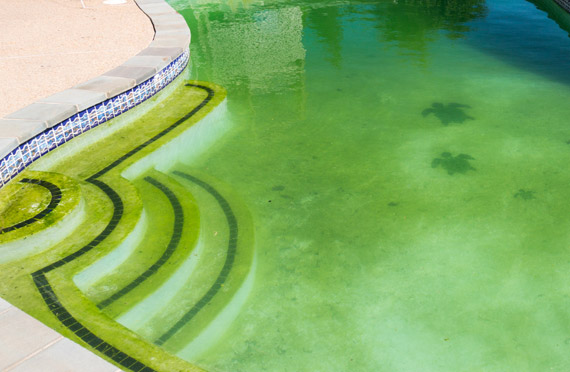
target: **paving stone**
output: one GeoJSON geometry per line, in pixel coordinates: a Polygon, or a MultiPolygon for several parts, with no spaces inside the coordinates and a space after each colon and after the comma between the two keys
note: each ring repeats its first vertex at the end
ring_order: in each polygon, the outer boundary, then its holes
{"type": "Polygon", "coordinates": [[[9,371],[13,372],[79,372],[117,372],[119,369],[115,366],[70,340],[64,338],[41,352],[26,360],[14,368],[9,371]]]}
{"type": "Polygon", "coordinates": [[[61,335],[25,313],[14,307],[0,315],[0,345],[0,370],[1,370],[21,360],[56,340],[62,337],[61,335]]]}
{"type": "Polygon", "coordinates": [[[138,5],[146,4],[159,3],[165,3],[165,1],[163,0],[135,0],[138,5]]]}
{"type": "Polygon", "coordinates": [[[135,79],[131,79],[119,77],[109,76],[100,76],[83,83],[79,84],[74,87],[75,89],[79,89],[92,91],[105,93],[106,97],[109,98],[113,97],[135,86],[135,79]]]}
{"type": "MultiPolygon", "coordinates": [[[[117,95],[148,79],[178,56],[187,48],[190,41],[190,32],[183,18],[163,0],[135,0],[141,9],[150,17],[157,31],[154,44],[120,66],[107,72],[101,76],[43,99],[9,115],[0,121],[0,159],[11,152],[17,146],[76,113],[117,95]]],[[[10,371],[19,372],[122,372],[117,367],[61,335],[0,298],[0,371],[11,365],[10,371]]]]}
{"type": "Polygon", "coordinates": [[[170,57],[152,56],[135,56],[126,61],[123,66],[149,67],[155,68],[157,72],[159,71],[170,63],[170,57]]]}
{"type": "Polygon", "coordinates": [[[147,80],[153,76],[156,72],[155,68],[149,67],[125,66],[120,66],[107,72],[102,76],[108,76],[126,78],[135,80],[137,85],[147,80]]]}
{"type": "Polygon", "coordinates": [[[74,104],[80,112],[81,111],[103,101],[107,98],[105,94],[101,92],[89,91],[87,90],[75,89],[71,88],[42,99],[38,102],[53,103],[63,103],[74,104]]]}
{"type": "Polygon", "coordinates": [[[190,37],[161,37],[156,39],[149,44],[149,48],[160,47],[178,47],[187,48],[190,43],[190,37]]]}
{"type": "Polygon", "coordinates": [[[190,36],[190,32],[186,32],[186,30],[179,29],[175,29],[173,30],[164,30],[160,32],[155,32],[155,36],[153,40],[154,41],[165,39],[178,39],[186,41],[187,39],[189,42],[190,36]]]}
{"type": "Polygon", "coordinates": [[[188,28],[187,24],[183,24],[178,22],[174,23],[155,23],[154,25],[155,31],[168,31],[183,30],[187,32],[188,28]]]}
{"type": "Polygon", "coordinates": [[[176,13],[176,12],[172,7],[165,3],[150,3],[146,4],[139,4],[139,7],[148,15],[152,17],[152,16],[162,14],[169,14],[176,13]]]}
{"type": "Polygon", "coordinates": [[[75,105],[60,103],[62,104],[36,102],[4,117],[7,119],[16,119],[40,121],[44,121],[49,128],[78,112],[77,108],[75,105]]]}
{"type": "Polygon", "coordinates": [[[174,14],[153,15],[151,18],[153,24],[163,24],[178,23],[182,23],[186,24],[186,22],[183,16],[178,13],[172,13],[174,14]]]}
{"type": "Polygon", "coordinates": [[[10,303],[5,300],[1,298],[0,299],[0,312],[3,312],[8,309],[12,307],[13,307],[10,303]]]}
{"type": "Polygon", "coordinates": [[[47,127],[46,123],[41,121],[24,120],[12,119],[0,119],[0,137],[7,137],[16,138],[19,144],[23,143],[39,134],[43,132],[47,127]]]}
{"type": "Polygon", "coordinates": [[[183,52],[183,48],[179,47],[172,47],[168,48],[158,47],[151,48],[147,48],[136,55],[139,56],[155,56],[168,57],[172,60],[179,56],[183,52]]]}
{"type": "Polygon", "coordinates": [[[163,29],[155,31],[155,39],[157,39],[163,37],[176,37],[180,36],[181,37],[183,36],[191,38],[190,30],[187,28],[177,28],[173,29],[163,29]]]}
{"type": "Polygon", "coordinates": [[[182,18],[182,20],[171,18],[173,19],[158,21],[160,20],[156,20],[153,18],[155,17],[151,18],[153,24],[156,30],[163,26],[178,27],[181,29],[187,29],[188,27],[186,23],[182,18]]]}
{"type": "Polygon", "coordinates": [[[0,159],[5,157],[7,155],[18,146],[18,142],[17,138],[0,138],[0,159]]]}

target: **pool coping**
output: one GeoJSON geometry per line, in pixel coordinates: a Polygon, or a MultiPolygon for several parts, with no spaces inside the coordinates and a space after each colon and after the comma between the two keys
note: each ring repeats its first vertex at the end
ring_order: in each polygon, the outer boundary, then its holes
{"type": "MultiPolygon", "coordinates": [[[[173,81],[187,66],[189,58],[190,31],[185,19],[163,0],[134,0],[137,5],[151,20],[155,33],[152,42],[145,48],[122,64],[97,77],[35,102],[0,119],[0,189],[16,177],[37,159],[83,133],[127,111],[152,97],[173,81]]],[[[6,344],[18,350],[3,368],[33,370],[40,365],[47,370],[58,370],[63,367],[73,369],[88,365],[90,370],[117,372],[122,370],[72,341],[0,298],[0,315],[13,317],[11,321],[1,323],[6,344]]]]}
{"type": "Polygon", "coordinates": [[[131,109],[155,95],[176,78],[185,68],[189,60],[190,30],[184,18],[163,0],[134,0],[137,5],[151,20],[155,33],[153,40],[148,46],[122,64],[97,77],[55,94],[41,99],[0,119],[0,189],[13,179],[36,160],[70,140],[103,123],[131,109]]]}

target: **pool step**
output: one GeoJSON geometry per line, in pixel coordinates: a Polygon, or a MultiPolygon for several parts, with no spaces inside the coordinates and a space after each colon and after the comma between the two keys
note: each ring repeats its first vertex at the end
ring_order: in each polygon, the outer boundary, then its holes
{"type": "Polygon", "coordinates": [[[140,194],[144,210],[143,217],[144,222],[139,221],[136,231],[141,226],[146,225],[146,233],[142,227],[128,247],[118,247],[106,257],[86,269],[76,277],[76,283],[81,283],[83,276],[94,268],[101,265],[101,261],[106,260],[110,262],[116,261],[113,256],[120,256],[122,259],[119,265],[88,285],[80,286],[90,300],[96,304],[107,315],[114,318],[129,310],[163,285],[196,246],[199,218],[196,204],[191,195],[173,180],[158,172],[154,171],[133,182],[140,194]]]}
{"type": "MultiPolygon", "coordinates": [[[[251,218],[248,211],[227,186],[195,170],[178,166],[176,171],[167,175],[154,170],[132,182],[140,194],[144,210],[143,217],[148,231],[139,237],[140,243],[132,245],[130,254],[110,252],[102,261],[113,262],[114,255],[125,256],[120,265],[86,286],[80,286],[86,295],[104,313],[150,342],[159,345],[172,352],[194,353],[194,347],[188,348],[197,337],[204,337],[203,333],[223,313],[226,321],[234,315],[228,315],[227,307],[240,308],[234,298],[247,296],[247,290],[243,290],[246,279],[252,277],[253,257],[253,232],[251,218]]],[[[93,268],[106,265],[96,262],[76,277],[76,283],[93,268]]],[[[209,342],[216,338],[208,335],[209,342]]],[[[118,247],[119,252],[126,248],[118,247]]]]}
{"type": "MultiPolygon", "coordinates": [[[[191,354],[215,341],[223,327],[218,326],[216,333],[209,330],[212,324],[219,324],[219,318],[232,319],[231,312],[239,310],[239,299],[247,295],[249,280],[252,276],[253,238],[251,218],[247,210],[229,188],[218,181],[193,169],[178,166],[175,172],[168,174],[152,171],[131,182],[123,178],[107,179],[97,186],[89,182],[66,181],[75,185],[75,195],[81,202],[65,201],[69,205],[84,209],[88,219],[81,219],[72,226],[69,234],[60,234],[41,257],[25,260],[31,272],[45,266],[47,260],[56,264],[62,259],[69,262],[62,270],[68,273],[78,272],[73,281],[83,295],[70,296],[76,291],[72,287],[57,293],[68,303],[77,302],[76,307],[96,307],[109,318],[105,323],[113,319],[149,342],[161,346],[172,353],[191,354]],[[108,234],[104,233],[110,222],[114,227],[108,234]]],[[[66,218],[61,223],[72,224],[74,219],[66,218]]],[[[58,288],[69,287],[63,282],[58,282],[58,288]]],[[[52,281],[59,281],[59,276],[50,276],[52,281]]],[[[66,186],[64,196],[70,194],[66,186]]]]}
{"type": "MultiPolygon", "coordinates": [[[[42,241],[42,252],[0,264],[3,279],[0,283],[0,295],[66,336],[127,369],[138,370],[146,365],[144,370],[177,371],[196,371],[200,369],[176,357],[123,326],[115,320],[136,310],[142,316],[150,318],[156,316],[155,310],[140,306],[148,298],[165,292],[164,288],[175,288],[172,294],[160,298],[168,304],[185,283],[183,266],[196,244],[198,227],[189,236],[184,233],[177,237],[172,226],[168,241],[162,241],[162,254],[154,254],[155,262],[145,261],[146,267],[131,269],[130,265],[141,247],[147,246],[153,236],[146,233],[146,229],[152,229],[155,221],[161,222],[169,210],[173,210],[169,195],[176,195],[185,214],[192,197],[186,188],[180,186],[174,177],[157,174],[146,174],[159,183],[136,178],[137,172],[144,173],[149,165],[155,165],[155,159],[149,162],[142,161],[169,143],[206,116],[215,107],[224,101],[224,89],[207,83],[181,81],[181,88],[160,103],[162,110],[149,113],[132,124],[122,125],[121,120],[110,122],[93,130],[92,135],[76,138],[59,151],[36,162],[38,169],[48,169],[63,173],[77,183],[79,196],[85,203],[85,219],[69,219],[80,224],[71,233],[59,236],[53,244],[42,241]],[[150,213],[150,208],[143,198],[145,187],[164,198],[156,212],[150,213]],[[186,239],[193,242],[184,254],[176,250],[161,259],[174,237],[179,246],[186,239]],[[124,294],[113,300],[107,300],[126,288],[137,278],[145,278],[133,289],[124,290],[124,294]],[[99,285],[115,272],[123,272],[105,288],[99,285]],[[79,282],[83,272],[82,292],[75,283],[74,278],[79,282]],[[123,173],[135,165],[135,175],[123,173]],[[151,268],[156,262],[163,266],[155,270],[151,268]],[[150,269],[153,273],[147,280],[145,272],[150,269]],[[166,192],[164,186],[173,193],[166,192]],[[178,281],[177,287],[171,284],[178,281]]],[[[48,206],[50,191],[44,191],[39,204],[48,206]]],[[[158,162],[167,167],[174,162],[169,158],[158,162]]],[[[53,211],[41,221],[47,221],[55,215],[53,211]]],[[[29,226],[41,226],[38,220],[29,226]]],[[[26,176],[32,172],[27,170],[21,176],[26,176]]],[[[194,223],[199,219],[196,211],[194,223]]],[[[175,213],[169,217],[174,222],[175,213]]]]}
{"type": "MultiPolygon", "coordinates": [[[[23,250],[26,254],[1,263],[8,263],[16,267],[16,272],[20,267],[18,262],[25,262],[25,270],[18,275],[29,275],[47,265],[61,265],[57,262],[66,262],[68,267],[79,267],[87,261],[97,260],[118,245],[127,237],[140,217],[142,210],[142,203],[136,189],[131,183],[123,179],[119,179],[105,185],[111,189],[121,201],[121,217],[117,222],[117,227],[111,232],[105,232],[106,227],[113,218],[116,201],[111,200],[102,190],[91,183],[54,173],[25,171],[23,178],[39,182],[33,187],[44,188],[50,183],[59,189],[61,194],[50,191],[52,200],[59,199],[57,205],[50,207],[48,202],[42,218],[36,220],[20,229],[3,234],[0,243],[0,250],[10,248],[13,243],[19,252],[23,250]],[[39,251],[26,252],[28,248],[38,243],[39,251]],[[17,233],[25,234],[23,239],[18,239],[17,233]],[[38,184],[43,181],[44,185],[38,184]]],[[[10,185],[19,186],[18,182],[10,185]]]]}
{"type": "Polygon", "coordinates": [[[7,185],[0,201],[0,263],[6,263],[18,259],[22,259],[49,249],[70,235],[85,219],[85,202],[80,184],[77,180],[60,174],[44,172],[27,172],[25,176],[20,177],[18,181],[7,185]]]}
{"type": "Polygon", "coordinates": [[[254,259],[253,224],[248,210],[231,188],[219,181],[195,169],[178,165],[172,173],[196,198],[200,207],[201,219],[200,241],[204,246],[197,267],[187,279],[187,283],[173,299],[169,306],[164,306],[163,310],[147,322],[145,329],[138,329],[138,333],[153,338],[155,343],[174,353],[183,354],[192,354],[197,352],[196,346],[204,348],[215,341],[227,327],[239,309],[239,301],[235,302],[235,297],[246,297],[250,287],[243,290],[251,280],[254,274],[254,259]],[[224,327],[215,327],[214,333],[210,326],[216,322],[220,325],[219,318],[225,318],[226,322],[224,327]],[[193,344],[196,339],[200,339],[199,345],[193,344]]]}
{"type": "Polygon", "coordinates": [[[169,279],[162,287],[157,289],[154,293],[150,293],[146,299],[121,316],[117,320],[152,342],[156,342],[169,329],[179,320],[181,314],[185,313],[199,301],[212,285],[225,260],[229,236],[229,229],[223,212],[213,198],[198,191],[185,187],[185,193],[189,192],[197,198],[200,209],[200,224],[199,237],[195,250],[181,264],[177,270],[173,270],[169,279]],[[154,314],[143,309],[154,308],[159,305],[154,314]],[[144,312],[145,316],[141,316],[144,312]]]}
{"type": "Polygon", "coordinates": [[[63,275],[49,276],[51,281],[68,290],[57,293],[62,300],[78,308],[98,308],[109,320],[113,319],[149,342],[163,347],[172,352],[187,352],[193,341],[202,336],[223,312],[228,320],[227,307],[235,307],[235,297],[243,297],[243,284],[252,270],[253,245],[251,217],[243,205],[227,186],[197,171],[180,167],[169,175],[154,170],[131,182],[122,178],[107,179],[96,185],[88,181],[77,183],[77,197],[83,200],[85,212],[90,218],[79,221],[70,234],[63,234],[42,255],[26,260],[31,273],[45,266],[47,262],[68,262],[61,270],[63,275]],[[61,281],[67,273],[77,273],[73,281],[82,294],[70,296],[77,290],[61,281]],[[242,295],[236,296],[241,289],[242,295]]]}

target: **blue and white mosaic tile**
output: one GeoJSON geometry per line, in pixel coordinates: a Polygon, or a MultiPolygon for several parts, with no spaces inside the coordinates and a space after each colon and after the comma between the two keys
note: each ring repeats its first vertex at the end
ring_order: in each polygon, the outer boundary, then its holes
{"type": "Polygon", "coordinates": [[[80,112],[47,130],[13,150],[0,161],[0,187],[4,186],[9,181],[15,177],[34,161],[63,144],[83,133],[129,110],[153,96],[175,79],[185,68],[189,59],[189,50],[186,51],[148,80],[123,93],[80,112]]]}

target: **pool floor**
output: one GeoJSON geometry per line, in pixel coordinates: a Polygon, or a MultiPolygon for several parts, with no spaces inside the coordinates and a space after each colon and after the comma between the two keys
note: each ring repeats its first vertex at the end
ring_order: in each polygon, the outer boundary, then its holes
{"type": "MultiPolygon", "coordinates": [[[[169,3],[185,16],[192,30],[191,77],[221,85],[202,83],[180,84],[158,107],[101,141],[87,139],[65,154],[41,161],[28,175],[62,186],[65,211],[85,209],[85,219],[69,239],[31,257],[2,264],[0,294],[52,327],[78,338],[119,364],[120,352],[155,370],[260,371],[567,371],[570,367],[570,287],[570,219],[568,215],[570,146],[570,84],[570,47],[568,15],[543,12],[544,1],[474,0],[459,2],[382,1],[370,2],[200,2],[173,0],[169,3]],[[87,337],[68,328],[57,310],[46,311],[46,286],[36,284],[46,277],[63,306],[113,348],[97,349],[87,337]],[[213,101],[196,110],[209,93],[196,87],[202,84],[213,90],[213,101]],[[183,123],[155,141],[146,142],[174,123],[183,123]]],[[[49,203],[48,191],[19,186],[13,192],[27,192],[38,200],[35,209],[14,213],[14,224],[31,217],[49,203]]],[[[25,229],[50,230],[29,225],[25,229]]]]}

